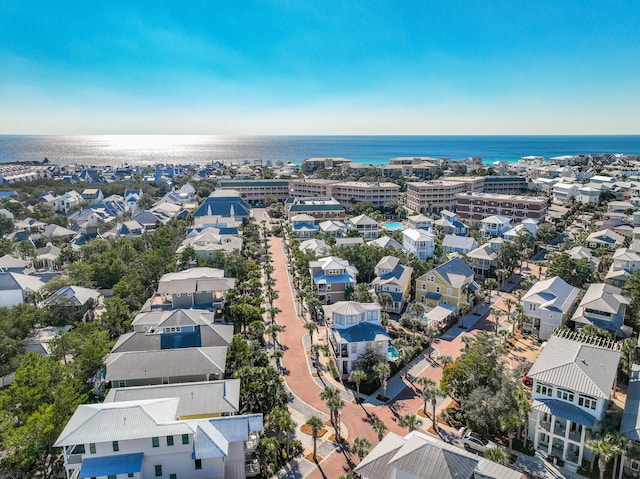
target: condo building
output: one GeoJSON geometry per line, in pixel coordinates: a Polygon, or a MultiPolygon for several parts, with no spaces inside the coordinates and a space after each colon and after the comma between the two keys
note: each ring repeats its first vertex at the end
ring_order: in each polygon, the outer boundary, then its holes
{"type": "Polygon", "coordinates": [[[456,212],[462,221],[480,221],[490,216],[498,215],[521,221],[528,218],[541,219],[546,215],[547,209],[547,199],[543,197],[538,197],[519,195],[506,195],[483,193],[462,193],[457,195],[457,201],[456,212]]]}

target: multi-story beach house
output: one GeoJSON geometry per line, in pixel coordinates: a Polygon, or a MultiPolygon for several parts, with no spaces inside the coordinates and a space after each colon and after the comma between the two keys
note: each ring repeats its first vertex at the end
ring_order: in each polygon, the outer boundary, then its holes
{"type": "Polygon", "coordinates": [[[440,305],[451,306],[457,309],[461,302],[468,302],[469,298],[469,292],[477,289],[477,285],[474,282],[474,272],[460,257],[456,257],[431,270],[423,275],[417,278],[415,282],[415,291],[416,301],[425,304],[428,308],[433,308],[440,305]]]}
{"type": "Polygon", "coordinates": [[[524,294],[521,300],[527,321],[522,324],[522,329],[538,336],[539,340],[546,340],[551,337],[554,329],[564,324],[571,315],[575,303],[580,293],[580,289],[572,286],[565,282],[562,278],[556,276],[546,280],[537,282],[524,294]]]}
{"type": "Polygon", "coordinates": [[[446,253],[462,253],[467,254],[478,247],[478,242],[472,237],[460,236],[453,234],[448,234],[444,236],[442,244],[443,252],[446,253]]]}
{"type": "Polygon", "coordinates": [[[302,168],[304,171],[311,172],[320,169],[330,169],[337,168],[343,165],[351,163],[351,160],[343,158],[308,158],[302,161],[302,168]]]}
{"type": "Polygon", "coordinates": [[[608,272],[607,271],[606,280],[607,282],[616,286],[623,286],[629,276],[639,269],[640,269],[640,254],[628,248],[618,248],[613,255],[613,261],[608,272]]]}
{"type": "Polygon", "coordinates": [[[483,279],[491,270],[495,270],[498,265],[498,254],[501,246],[504,241],[501,237],[496,237],[481,245],[468,253],[467,252],[467,257],[475,274],[478,279],[483,279]]]}
{"type": "Polygon", "coordinates": [[[540,219],[544,218],[547,212],[547,199],[543,197],[520,195],[510,195],[487,193],[462,193],[457,195],[457,200],[455,210],[459,217],[463,221],[478,222],[488,217],[496,215],[508,217],[514,220],[521,221],[527,218],[540,219]]]}
{"type": "Polygon", "coordinates": [[[528,374],[533,381],[532,390],[532,409],[529,421],[529,439],[533,441],[535,450],[544,455],[558,457],[564,461],[565,466],[575,471],[584,461],[591,462],[595,460],[594,454],[586,447],[586,443],[599,428],[606,413],[620,357],[620,352],[615,343],[602,338],[586,337],[578,333],[562,331],[550,337],[528,374]]]}
{"type": "Polygon", "coordinates": [[[415,255],[421,262],[434,256],[435,248],[435,235],[428,231],[421,229],[408,229],[403,231],[402,230],[403,242],[403,247],[406,251],[415,255]]]}
{"type": "Polygon", "coordinates": [[[510,230],[513,226],[511,218],[499,215],[495,215],[482,219],[480,222],[480,231],[483,238],[501,237],[505,233],[510,230]]]}
{"type": "Polygon", "coordinates": [[[318,230],[319,226],[315,224],[315,218],[309,214],[301,213],[294,216],[290,217],[289,221],[291,225],[294,236],[301,239],[308,239],[313,237],[318,230]]]}
{"type": "Polygon", "coordinates": [[[468,226],[461,222],[458,215],[448,210],[442,210],[440,213],[441,218],[435,221],[436,228],[444,235],[449,234],[454,234],[460,236],[465,236],[468,234],[469,230],[468,226]]]}
{"type": "Polygon", "coordinates": [[[263,423],[262,414],[190,420],[179,419],[178,412],[181,398],[167,398],[79,405],[75,412],[56,441],[55,446],[63,448],[64,464],[68,478],[121,478],[125,477],[144,478],[150,477],[207,479],[214,478],[242,479],[259,475],[260,467],[255,455],[263,423]]]}
{"type": "Polygon", "coordinates": [[[349,301],[340,301],[334,304],[323,307],[325,320],[327,321],[329,342],[338,370],[343,377],[347,377],[356,367],[357,360],[369,347],[378,350],[382,355],[387,356],[390,338],[381,324],[381,306],[376,303],[361,303],[349,301]]]}
{"type": "Polygon", "coordinates": [[[349,219],[346,226],[350,229],[355,229],[362,237],[365,241],[372,240],[378,238],[379,234],[379,225],[377,221],[372,218],[368,216],[363,214],[349,219]]]}
{"type": "Polygon", "coordinates": [[[409,228],[418,229],[433,230],[434,220],[427,216],[423,214],[418,214],[416,215],[412,215],[407,218],[407,223],[409,228]]]}
{"type": "Polygon", "coordinates": [[[632,331],[629,326],[624,325],[624,319],[626,308],[630,303],[630,299],[622,295],[620,288],[608,284],[600,283],[590,284],[571,319],[574,323],[577,331],[585,326],[590,325],[613,332],[617,338],[626,338],[630,336],[632,331]]]}
{"type": "Polygon", "coordinates": [[[309,271],[313,285],[324,304],[331,304],[345,299],[345,290],[348,288],[355,288],[356,282],[357,269],[353,266],[349,265],[349,262],[340,258],[333,256],[329,256],[309,263],[309,271]]]}
{"type": "Polygon", "coordinates": [[[411,277],[413,272],[413,268],[400,264],[399,258],[392,256],[384,256],[377,264],[374,270],[376,276],[372,282],[375,295],[378,296],[383,292],[391,295],[392,303],[388,305],[383,305],[384,311],[398,314],[402,312],[403,308],[410,298],[411,282],[411,277]]]}
{"type": "Polygon", "coordinates": [[[552,198],[552,202],[556,204],[565,206],[569,204],[572,200],[576,200],[578,196],[578,186],[573,183],[564,183],[558,182],[553,187],[552,198]]]}
{"type": "Polygon", "coordinates": [[[198,267],[163,275],[159,281],[157,291],[142,307],[142,311],[163,311],[177,309],[198,309],[211,311],[221,314],[225,304],[227,292],[235,286],[235,278],[224,278],[224,271],[212,268],[198,267]]]}
{"type": "Polygon", "coordinates": [[[624,243],[624,236],[610,229],[599,230],[588,235],[586,239],[586,246],[593,249],[600,247],[603,247],[613,252],[617,248],[622,247],[624,243]]]}
{"type": "Polygon", "coordinates": [[[348,227],[344,222],[335,220],[328,220],[318,223],[319,231],[323,233],[328,236],[339,238],[343,237],[347,235],[348,227]]]}

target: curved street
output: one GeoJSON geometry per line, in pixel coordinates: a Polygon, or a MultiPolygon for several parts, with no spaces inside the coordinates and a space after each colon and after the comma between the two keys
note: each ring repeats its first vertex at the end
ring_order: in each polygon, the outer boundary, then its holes
{"type": "MultiPolygon", "coordinates": [[[[309,344],[308,334],[304,326],[306,320],[298,316],[287,266],[288,260],[283,248],[282,239],[273,236],[269,238],[274,270],[273,276],[279,296],[275,304],[281,311],[277,317],[277,322],[285,328],[279,335],[279,341],[286,350],[281,363],[287,372],[285,376],[286,385],[300,401],[328,415],[328,409],[320,398],[322,385],[312,374],[308,360],[308,351],[304,344],[309,344]]],[[[376,434],[371,427],[372,418],[376,418],[384,422],[390,431],[405,435],[408,431],[397,424],[398,418],[409,413],[414,413],[423,406],[420,396],[420,390],[405,382],[397,375],[390,379],[387,391],[391,399],[384,405],[371,398],[366,398],[362,406],[347,401],[341,415],[343,434],[349,443],[357,436],[367,437],[374,446],[378,442],[376,434]]],[[[307,477],[336,479],[350,470],[349,459],[356,463],[359,459],[337,451],[320,461],[319,468],[314,469],[307,477]]],[[[454,327],[450,336],[446,335],[433,343],[438,355],[458,356],[463,345],[459,328],[454,327]]],[[[430,364],[422,357],[417,360],[418,364],[410,368],[411,375],[428,377],[439,383],[442,375],[442,368],[430,364]]],[[[490,329],[492,325],[480,320],[476,327],[490,329]]],[[[328,373],[322,377],[329,385],[336,385],[328,373]]],[[[430,427],[430,420],[422,417],[424,429],[430,427]]],[[[323,337],[324,328],[319,327],[318,337],[323,337]]],[[[344,398],[353,398],[352,394],[343,393],[344,398]]],[[[439,406],[443,403],[441,398],[439,406]]]]}

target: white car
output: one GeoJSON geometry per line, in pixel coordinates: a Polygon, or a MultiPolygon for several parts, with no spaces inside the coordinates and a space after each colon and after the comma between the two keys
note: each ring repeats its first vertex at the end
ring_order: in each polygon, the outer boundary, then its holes
{"type": "Polygon", "coordinates": [[[463,442],[465,449],[470,449],[477,452],[484,453],[486,450],[498,448],[498,445],[495,443],[486,439],[480,435],[474,432],[466,432],[463,437],[463,442]]]}

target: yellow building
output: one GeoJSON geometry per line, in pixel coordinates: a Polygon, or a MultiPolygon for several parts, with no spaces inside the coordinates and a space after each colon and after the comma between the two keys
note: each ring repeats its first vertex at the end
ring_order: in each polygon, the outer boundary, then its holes
{"type": "Polygon", "coordinates": [[[477,288],[477,286],[474,282],[474,272],[461,258],[457,257],[442,264],[416,279],[415,289],[416,301],[421,303],[428,307],[435,307],[439,305],[453,306],[457,309],[460,302],[468,302],[469,290],[477,288]]]}

